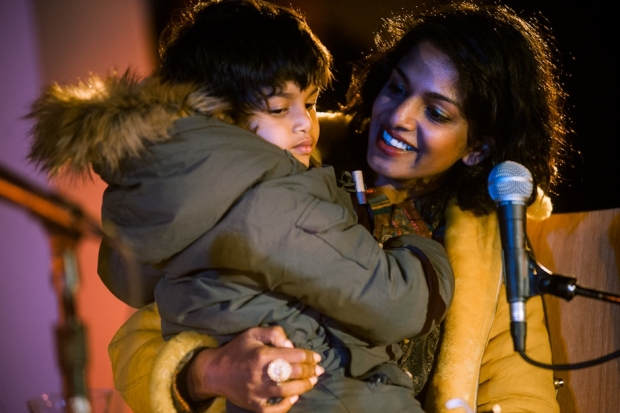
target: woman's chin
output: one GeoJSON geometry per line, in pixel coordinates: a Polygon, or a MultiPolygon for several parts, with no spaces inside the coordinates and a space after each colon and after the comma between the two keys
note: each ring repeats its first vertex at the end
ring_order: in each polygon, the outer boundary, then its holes
{"type": "Polygon", "coordinates": [[[378,181],[396,181],[401,179],[399,172],[398,174],[397,166],[393,160],[387,159],[383,157],[378,156],[368,157],[368,164],[372,170],[376,172],[378,176],[378,181]]]}

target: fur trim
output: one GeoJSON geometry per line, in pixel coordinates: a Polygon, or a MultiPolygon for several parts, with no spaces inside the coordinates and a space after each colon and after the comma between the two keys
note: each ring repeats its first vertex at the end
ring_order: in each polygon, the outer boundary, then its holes
{"type": "Polygon", "coordinates": [[[528,207],[527,212],[527,217],[534,220],[539,221],[547,219],[551,215],[553,208],[551,200],[543,191],[541,188],[537,188],[537,197],[534,203],[528,207]]]}
{"type": "MultiPolygon", "coordinates": [[[[151,406],[153,413],[171,413],[176,412],[172,396],[173,380],[175,380],[177,372],[180,370],[179,362],[185,358],[195,350],[199,348],[208,347],[210,348],[217,347],[217,341],[211,337],[191,331],[187,331],[177,335],[168,341],[164,349],[160,351],[154,362],[154,366],[151,370],[152,374],[150,393],[151,406]]],[[[224,411],[222,408],[225,404],[224,400],[216,400],[206,412],[213,413],[224,411]]]]}
{"type": "Polygon", "coordinates": [[[444,334],[435,367],[436,371],[429,392],[428,400],[433,403],[425,406],[426,411],[435,413],[445,411],[446,402],[453,398],[460,398],[472,408],[475,404],[476,390],[480,365],[491,324],[501,285],[501,246],[497,221],[495,214],[476,217],[470,212],[463,211],[452,201],[446,211],[447,227],[445,246],[455,274],[455,292],[452,303],[444,322],[444,334]]]}
{"type": "Polygon", "coordinates": [[[94,76],[84,83],[65,86],[54,84],[48,87],[34,103],[28,117],[37,120],[32,132],[33,140],[29,158],[42,169],[53,175],[65,167],[79,173],[86,171],[91,164],[115,170],[124,158],[139,156],[149,144],[169,139],[167,131],[174,120],[197,113],[222,117],[227,105],[220,100],[209,96],[192,84],[172,84],[161,82],[157,77],[150,77],[140,81],[137,77],[128,72],[121,76],[112,75],[104,79],[94,76]]]}

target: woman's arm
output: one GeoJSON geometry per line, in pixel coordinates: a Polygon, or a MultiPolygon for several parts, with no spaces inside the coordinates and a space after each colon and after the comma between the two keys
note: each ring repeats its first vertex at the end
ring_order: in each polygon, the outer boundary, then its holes
{"type": "MultiPolygon", "coordinates": [[[[221,348],[215,348],[216,343],[208,336],[190,332],[181,334],[168,342],[162,340],[159,315],[156,306],[151,304],[136,312],[118,331],[109,346],[109,353],[112,363],[115,386],[134,413],[169,412],[180,412],[189,411],[190,405],[207,407],[210,403],[196,403],[219,395],[228,398],[234,403],[256,412],[277,413],[288,411],[299,395],[311,389],[316,382],[316,376],[322,373],[322,368],[317,365],[319,356],[308,350],[278,347],[291,345],[280,328],[255,328],[249,330],[221,348]],[[292,379],[278,387],[266,376],[266,365],[275,358],[284,358],[293,366],[292,379]],[[268,398],[283,398],[280,403],[272,405],[267,404],[268,398]],[[188,375],[179,376],[182,371],[188,375]],[[184,369],[186,362],[189,368],[184,369]]],[[[224,405],[221,398],[216,400],[208,411],[215,412],[224,405]]]]}
{"type": "MultiPolygon", "coordinates": [[[[528,363],[514,350],[513,341],[510,332],[510,323],[509,308],[505,294],[505,288],[502,288],[497,310],[487,347],[484,353],[480,374],[480,380],[478,394],[478,411],[491,411],[494,404],[499,404],[503,411],[515,411],[533,413],[538,412],[559,413],[559,406],[557,401],[552,370],[542,369],[528,363]]],[[[526,354],[536,360],[544,363],[551,364],[551,352],[549,336],[547,331],[543,304],[541,296],[535,296],[527,301],[527,329],[526,354]]]]}

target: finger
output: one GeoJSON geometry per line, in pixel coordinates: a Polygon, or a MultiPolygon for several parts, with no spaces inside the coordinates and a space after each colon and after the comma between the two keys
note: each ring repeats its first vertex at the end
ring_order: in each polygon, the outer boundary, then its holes
{"type": "Polygon", "coordinates": [[[263,401],[275,399],[279,399],[278,402],[282,399],[300,395],[312,389],[318,381],[318,377],[316,375],[311,377],[302,379],[295,379],[280,383],[279,385],[272,381],[264,389],[263,395],[260,403],[264,405],[263,401]]]}
{"type": "Polygon", "coordinates": [[[289,398],[298,395],[300,395],[312,389],[316,384],[319,379],[315,376],[307,379],[297,380],[293,380],[282,383],[279,387],[279,397],[285,398],[289,398]]]}
{"type": "Polygon", "coordinates": [[[265,398],[261,400],[258,411],[262,413],[269,413],[284,412],[288,411],[291,407],[298,399],[300,395],[312,389],[318,381],[318,377],[314,376],[309,378],[300,380],[290,380],[279,385],[268,386],[268,394],[265,398]]]}
{"type": "Polygon", "coordinates": [[[300,396],[295,396],[291,397],[285,398],[275,403],[263,405],[260,410],[260,413],[283,413],[288,412],[291,408],[298,400],[300,396]]]}
{"type": "Polygon", "coordinates": [[[275,326],[273,327],[257,327],[250,329],[247,331],[253,338],[262,343],[271,345],[275,347],[279,347],[292,348],[294,347],[292,343],[288,338],[283,328],[279,326],[275,326]]]}
{"type": "Polygon", "coordinates": [[[275,326],[273,329],[272,335],[270,338],[270,344],[275,347],[282,348],[294,348],[293,344],[288,338],[285,333],[283,328],[279,326],[275,326]]]}
{"type": "Polygon", "coordinates": [[[264,364],[264,378],[268,378],[267,371],[271,363],[276,359],[281,359],[289,363],[291,367],[291,378],[301,379],[322,374],[322,370],[317,370],[318,365],[317,361],[321,360],[318,354],[308,350],[300,349],[288,349],[268,347],[261,348],[261,359],[264,364]]]}
{"type": "Polygon", "coordinates": [[[275,358],[280,358],[288,362],[291,368],[291,373],[288,380],[298,380],[307,379],[321,375],[325,371],[320,365],[316,364],[316,360],[320,359],[319,355],[310,351],[298,349],[293,349],[284,351],[281,349],[271,349],[275,351],[264,357],[272,357],[265,367],[265,378],[270,380],[267,370],[275,358]],[[295,362],[295,360],[300,360],[300,362],[295,362]]]}
{"type": "Polygon", "coordinates": [[[313,364],[302,364],[298,363],[296,364],[291,364],[292,368],[292,372],[290,378],[292,380],[297,380],[308,379],[312,377],[316,377],[321,375],[325,371],[321,366],[313,364]]]}
{"type": "Polygon", "coordinates": [[[290,363],[297,363],[304,364],[315,365],[321,360],[321,356],[319,354],[309,350],[301,349],[290,349],[286,350],[278,349],[273,349],[272,353],[277,355],[278,358],[282,358],[290,363]]]}

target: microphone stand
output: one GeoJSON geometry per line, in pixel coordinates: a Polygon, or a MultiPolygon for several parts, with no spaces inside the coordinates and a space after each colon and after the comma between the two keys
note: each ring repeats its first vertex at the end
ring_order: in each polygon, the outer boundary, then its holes
{"type": "Polygon", "coordinates": [[[530,253],[530,297],[535,295],[544,294],[550,294],[564,299],[568,302],[577,295],[617,304],[620,304],[620,294],[613,293],[586,287],[579,286],[575,277],[552,273],[552,272],[534,260],[530,253]]]}
{"type": "Polygon", "coordinates": [[[68,402],[67,410],[71,413],[91,413],[91,407],[87,397],[86,372],[87,356],[86,329],[77,312],[76,298],[79,277],[75,250],[82,236],[89,233],[101,236],[102,231],[96,221],[84,214],[78,206],[71,203],[55,193],[47,192],[32,185],[0,165],[0,197],[26,209],[42,221],[49,237],[51,252],[51,266],[52,278],[59,302],[59,321],[56,327],[57,355],[63,379],[64,396],[68,402]]]}
{"type": "MultiPolygon", "coordinates": [[[[529,291],[528,298],[536,295],[549,294],[569,301],[577,295],[612,303],[616,304],[620,304],[620,294],[613,293],[577,285],[577,279],[574,277],[553,273],[536,261],[529,239],[527,239],[527,245],[529,272],[529,291]]],[[[620,357],[620,349],[607,355],[588,361],[579,363],[550,365],[538,362],[529,358],[524,352],[520,352],[521,356],[528,362],[542,368],[556,370],[571,370],[589,367],[620,357]]]]}

